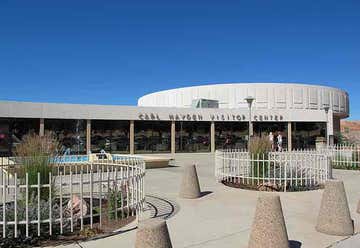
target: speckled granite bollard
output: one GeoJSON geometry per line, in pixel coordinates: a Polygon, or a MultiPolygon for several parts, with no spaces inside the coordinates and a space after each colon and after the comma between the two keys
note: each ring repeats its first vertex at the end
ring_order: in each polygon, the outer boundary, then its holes
{"type": "Polygon", "coordinates": [[[343,182],[339,180],[328,180],[325,184],[325,189],[323,193],[319,215],[317,221],[316,230],[325,234],[343,236],[353,235],[354,231],[354,228],[349,209],[345,190],[343,182]]]}
{"type": "Polygon", "coordinates": [[[188,198],[190,199],[199,198],[201,195],[200,187],[195,164],[189,166],[185,166],[184,170],[180,187],[180,191],[179,196],[183,198],[188,198]]]}
{"type": "Polygon", "coordinates": [[[167,226],[166,221],[161,219],[150,219],[139,223],[137,232],[136,237],[135,248],[172,248],[171,240],[170,237],[167,226]]]}
{"type": "Polygon", "coordinates": [[[261,248],[265,247],[270,248],[289,248],[289,244],[286,226],[283,214],[279,195],[269,194],[263,194],[259,196],[256,208],[254,220],[252,226],[248,248],[261,248]]]}

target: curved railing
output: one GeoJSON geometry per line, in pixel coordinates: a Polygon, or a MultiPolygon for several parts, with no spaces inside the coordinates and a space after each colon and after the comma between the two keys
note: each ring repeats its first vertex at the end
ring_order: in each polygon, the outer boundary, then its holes
{"type": "Polygon", "coordinates": [[[51,161],[51,169],[45,181],[43,174],[37,173],[36,177],[36,183],[30,183],[30,178],[34,179],[34,175],[30,172],[22,173],[17,169],[25,163],[26,159],[15,158],[9,158],[6,165],[0,166],[0,235],[5,238],[13,235],[14,237],[25,236],[62,234],[84,229],[87,225],[91,228],[107,225],[113,221],[138,215],[142,211],[145,200],[144,184],[145,168],[145,162],[142,158],[123,155],[117,155],[117,159],[99,159],[90,161],[83,156],[78,161],[74,158],[55,160],[51,161]]]}
{"type": "Polygon", "coordinates": [[[303,190],[317,188],[324,184],[325,181],[332,177],[330,158],[325,154],[312,151],[271,152],[267,154],[250,155],[247,151],[235,150],[217,150],[215,154],[215,174],[217,181],[236,186],[252,186],[253,189],[264,190],[268,188],[275,190],[303,190]]]}

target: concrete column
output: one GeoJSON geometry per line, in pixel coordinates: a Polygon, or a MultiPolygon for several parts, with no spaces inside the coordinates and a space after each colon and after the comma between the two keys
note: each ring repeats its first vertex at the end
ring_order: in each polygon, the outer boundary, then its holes
{"type": "Polygon", "coordinates": [[[215,148],[216,150],[215,145],[215,122],[212,121],[211,124],[210,134],[211,140],[211,151],[212,153],[215,152],[215,148]]]}
{"type": "Polygon", "coordinates": [[[86,148],[87,154],[90,154],[91,152],[91,120],[87,120],[86,127],[86,148]]]}
{"type": "Polygon", "coordinates": [[[287,131],[288,148],[288,151],[291,151],[292,149],[292,127],[291,122],[288,122],[287,131]]]}
{"type": "Polygon", "coordinates": [[[43,137],[45,132],[44,121],[45,121],[44,118],[40,118],[39,134],[40,138],[42,135],[43,137]]]}
{"type": "Polygon", "coordinates": [[[174,154],[175,154],[176,144],[176,136],[175,121],[172,121],[171,124],[171,153],[174,154]]]}
{"type": "Polygon", "coordinates": [[[129,140],[130,144],[130,154],[134,154],[134,147],[135,149],[134,144],[134,120],[130,120],[130,142],[129,140]]]}

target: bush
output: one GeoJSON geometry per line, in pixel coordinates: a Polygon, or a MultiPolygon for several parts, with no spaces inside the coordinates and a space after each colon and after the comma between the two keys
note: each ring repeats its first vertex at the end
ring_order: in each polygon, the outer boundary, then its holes
{"type": "MultiPolygon", "coordinates": [[[[28,175],[28,184],[33,185],[38,183],[38,173],[40,174],[41,184],[53,184],[53,182],[49,182],[49,173],[53,172],[53,168],[51,164],[51,159],[56,156],[60,146],[54,135],[50,133],[45,134],[47,135],[41,136],[34,134],[26,135],[21,143],[16,147],[15,154],[18,158],[21,165],[20,167],[16,168],[16,173],[17,171],[20,180],[25,184],[26,176],[26,172],[28,175]]],[[[49,188],[42,188],[40,192],[41,196],[39,197],[44,200],[48,199],[49,188]]],[[[29,194],[33,193],[37,194],[37,189],[33,188],[29,190],[29,194]]]]}
{"type": "Polygon", "coordinates": [[[249,150],[249,154],[253,160],[252,161],[252,168],[253,166],[252,176],[257,177],[262,177],[267,174],[269,167],[268,162],[267,164],[268,154],[271,150],[271,144],[268,138],[269,137],[259,137],[255,136],[257,137],[253,137],[250,139],[249,150]]]}
{"type": "MultiPolygon", "coordinates": [[[[40,208],[38,208],[38,202],[37,198],[35,194],[31,194],[29,197],[28,211],[29,221],[34,221],[38,219],[38,210],[40,210],[40,220],[48,219],[50,211],[50,205],[48,200],[40,200],[40,208]]],[[[15,206],[14,202],[10,202],[0,207],[0,219],[3,220],[3,208],[6,207],[6,221],[15,221],[15,206]]],[[[17,217],[18,221],[22,221],[26,220],[26,204],[25,200],[17,200],[17,217]]],[[[60,218],[60,207],[58,203],[52,201],[51,211],[52,209],[52,219],[60,218]]],[[[40,229],[41,237],[45,238],[49,236],[49,223],[41,223],[40,229]]],[[[14,238],[14,225],[6,225],[6,238],[10,239],[14,238]]],[[[26,234],[26,224],[18,224],[18,237],[25,238],[26,234]]],[[[30,237],[37,237],[37,224],[29,224],[29,231],[30,237]]],[[[53,224],[52,229],[53,233],[59,233],[60,228],[58,224],[53,224]]],[[[69,220],[64,219],[63,228],[69,228],[69,220]]],[[[3,230],[1,227],[0,234],[2,238],[3,235],[3,230]]]]}
{"type": "Polygon", "coordinates": [[[271,151],[271,144],[268,138],[269,137],[261,137],[255,136],[250,139],[249,150],[249,152],[251,155],[266,154],[271,151]]]}

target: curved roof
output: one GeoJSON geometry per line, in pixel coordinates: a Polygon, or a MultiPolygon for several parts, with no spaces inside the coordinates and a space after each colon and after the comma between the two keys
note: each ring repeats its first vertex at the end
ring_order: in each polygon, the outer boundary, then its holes
{"type": "Polygon", "coordinates": [[[193,99],[210,99],[219,101],[219,108],[246,108],[247,104],[244,98],[251,96],[255,97],[254,108],[257,109],[321,109],[325,106],[329,106],[334,112],[342,117],[347,117],[349,114],[349,100],[348,93],[343,90],[331,87],[325,86],[295,83],[231,83],[227,84],[217,84],[197,86],[173,89],[156,92],[146,95],[138,99],[138,106],[157,107],[190,107],[193,99]]]}

